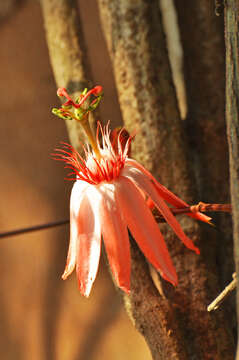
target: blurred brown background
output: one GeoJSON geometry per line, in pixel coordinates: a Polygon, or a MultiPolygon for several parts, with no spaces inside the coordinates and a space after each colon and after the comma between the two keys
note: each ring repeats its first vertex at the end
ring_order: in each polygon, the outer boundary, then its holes
{"type": "MultiPolygon", "coordinates": [[[[18,359],[31,360],[111,359],[151,359],[150,354],[143,339],[136,331],[125,313],[118,294],[113,285],[104,261],[101,261],[100,270],[90,298],[85,300],[78,291],[74,273],[69,280],[62,282],[61,277],[65,264],[68,242],[68,226],[4,239],[0,241],[0,269],[1,274],[0,297],[0,358],[6,360],[18,359]]],[[[60,219],[67,218],[69,197],[72,184],[64,181],[66,173],[61,164],[51,161],[50,154],[55,146],[61,141],[68,141],[64,122],[51,115],[51,108],[58,104],[55,85],[49,61],[39,1],[6,1],[2,2],[0,13],[0,37],[1,41],[0,60],[1,117],[0,146],[1,151],[0,164],[1,173],[0,182],[1,189],[0,232],[60,219]]],[[[95,83],[104,85],[105,98],[101,106],[101,114],[105,121],[110,119],[117,125],[121,120],[109,61],[100,28],[95,1],[80,1],[81,15],[94,74],[95,83]]]]}

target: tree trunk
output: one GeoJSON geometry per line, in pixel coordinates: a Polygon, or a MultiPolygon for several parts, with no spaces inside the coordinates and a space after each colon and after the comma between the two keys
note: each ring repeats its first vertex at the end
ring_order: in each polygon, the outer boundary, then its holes
{"type": "MultiPolygon", "coordinates": [[[[133,155],[147,167],[165,185],[187,201],[195,199],[195,178],[198,174],[193,165],[198,152],[191,142],[187,143],[182,121],[179,116],[174,88],[172,82],[170,69],[159,9],[157,0],[149,2],[143,0],[136,2],[126,1],[98,0],[102,24],[113,66],[122,114],[127,129],[138,131],[133,149],[133,155]],[[192,156],[188,157],[189,152],[192,156]]],[[[202,255],[198,257],[186,250],[172,234],[167,231],[168,242],[179,276],[179,285],[176,289],[166,288],[161,296],[155,291],[142,257],[134,246],[132,250],[133,263],[132,276],[132,295],[126,299],[127,306],[136,326],[145,338],[151,350],[154,359],[232,359],[234,350],[231,330],[222,311],[211,316],[206,311],[206,306],[218,291],[218,284],[215,247],[215,235],[211,242],[207,240],[210,232],[200,231],[199,225],[184,217],[182,223],[187,234],[198,243],[202,251],[202,255]]],[[[208,145],[204,155],[206,162],[211,154],[207,155],[208,145]]],[[[214,180],[216,176],[212,170],[214,180]]],[[[221,131],[222,125],[218,125],[221,131]]]]}
{"type": "MultiPolygon", "coordinates": [[[[175,3],[178,15],[178,20],[184,55],[184,72],[187,92],[188,108],[188,113],[185,125],[190,143],[192,160],[194,165],[199,199],[203,201],[226,203],[230,202],[229,191],[229,177],[228,148],[226,135],[225,112],[225,55],[223,17],[215,16],[215,4],[207,0],[197,0],[193,2],[181,1],[176,0],[175,3]]],[[[216,281],[222,290],[231,280],[231,276],[234,271],[233,254],[232,227],[230,215],[213,215],[213,221],[221,232],[217,232],[213,229],[208,229],[204,236],[207,240],[207,252],[214,260],[210,271],[212,276],[217,276],[216,281]]],[[[234,298],[232,295],[229,306],[224,307],[228,321],[231,327],[236,327],[235,318],[234,298]]],[[[211,283],[215,290],[215,284],[211,283]]]]}
{"type": "MultiPolygon", "coordinates": [[[[226,54],[226,111],[227,131],[229,147],[230,163],[230,174],[231,196],[233,215],[234,254],[237,275],[239,273],[239,107],[239,65],[238,61],[239,57],[239,40],[238,29],[239,25],[238,21],[239,5],[237,0],[228,0],[225,4],[225,32],[226,54]]],[[[239,325],[239,287],[237,284],[237,322],[239,325]]],[[[237,349],[237,360],[239,359],[239,349],[237,349]]]]}
{"type": "MultiPolygon", "coordinates": [[[[58,87],[65,87],[70,94],[75,98],[85,88],[89,88],[92,84],[92,80],[91,71],[87,57],[85,42],[83,36],[79,18],[79,14],[76,0],[41,0],[43,15],[50,58],[56,83],[58,87]]],[[[75,121],[66,121],[66,124],[72,145],[81,152],[82,148],[82,139],[84,139],[84,133],[79,123],[75,121]]],[[[94,126],[95,122],[93,117],[92,121],[94,126]]]]}

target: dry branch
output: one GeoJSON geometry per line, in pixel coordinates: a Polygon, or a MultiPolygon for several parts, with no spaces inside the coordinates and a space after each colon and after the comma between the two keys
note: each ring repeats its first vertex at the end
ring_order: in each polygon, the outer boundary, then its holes
{"type": "MultiPolygon", "coordinates": [[[[76,0],[41,0],[43,15],[50,58],[56,83],[58,87],[65,87],[73,98],[77,96],[84,88],[88,88],[92,83],[91,71],[87,57],[85,42],[80,24],[78,9],[76,0]]],[[[81,145],[84,135],[81,126],[77,121],[67,121],[66,123],[71,143],[74,147],[82,152],[81,145]]]]}
{"type": "MultiPolygon", "coordinates": [[[[237,0],[229,0],[225,2],[225,33],[226,55],[226,113],[227,131],[229,148],[230,170],[231,199],[232,203],[233,232],[234,242],[234,255],[237,275],[239,272],[239,65],[238,61],[239,57],[239,35],[238,31],[239,23],[238,17],[239,9],[239,4],[237,0]]],[[[239,286],[237,286],[237,322],[239,325],[239,286]]],[[[237,349],[237,359],[239,359],[239,349],[237,349]]]]}
{"type": "Polygon", "coordinates": [[[236,288],[237,284],[236,273],[233,274],[233,279],[228,286],[226,286],[224,290],[217,296],[215,300],[208,305],[207,309],[209,312],[218,309],[220,305],[224,302],[225,298],[236,288]]]}

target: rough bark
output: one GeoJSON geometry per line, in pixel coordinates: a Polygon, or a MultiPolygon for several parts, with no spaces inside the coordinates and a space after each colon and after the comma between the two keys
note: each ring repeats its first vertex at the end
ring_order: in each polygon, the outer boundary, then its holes
{"type": "Polygon", "coordinates": [[[190,146],[193,151],[195,170],[197,174],[197,187],[200,197],[207,197],[207,201],[215,202],[215,192],[221,201],[228,197],[228,189],[225,185],[228,179],[228,155],[226,137],[224,113],[225,104],[224,95],[225,82],[224,77],[224,50],[223,27],[222,18],[216,16],[214,10],[214,3],[206,0],[196,0],[189,3],[184,0],[176,0],[175,3],[177,11],[180,32],[184,55],[184,72],[187,91],[188,113],[186,124],[190,139],[190,146]]]}
{"type": "MultiPolygon", "coordinates": [[[[133,150],[133,155],[149,169],[164,184],[189,202],[195,195],[193,183],[194,179],[187,157],[188,150],[183,131],[183,124],[179,116],[175,92],[173,86],[159,10],[157,1],[120,1],[98,0],[102,24],[113,66],[122,114],[127,130],[138,131],[133,150]]],[[[222,312],[217,314],[212,318],[206,311],[206,306],[217,290],[216,279],[211,269],[217,265],[211,246],[208,257],[208,239],[200,239],[199,225],[188,219],[183,219],[182,223],[187,234],[201,245],[202,256],[198,257],[184,249],[171,233],[167,232],[168,243],[179,275],[180,283],[177,289],[171,289],[169,285],[161,284],[164,290],[161,296],[157,293],[149,276],[147,266],[135,246],[132,247],[132,294],[126,300],[128,308],[135,325],[145,338],[150,348],[154,359],[233,359],[233,346],[231,335],[222,312]]]]}
{"type": "MultiPolygon", "coordinates": [[[[158,6],[154,0],[150,6],[142,1],[137,2],[121,1],[98,1],[105,36],[112,61],[120,105],[125,125],[130,132],[137,131],[137,136],[132,146],[135,158],[147,166],[149,170],[160,176],[168,186],[174,183],[173,179],[178,176],[171,166],[167,174],[160,174],[159,163],[167,163],[169,159],[173,161],[173,165],[177,168],[177,162],[183,155],[183,146],[177,146],[181,142],[181,126],[178,126],[179,115],[175,93],[165,48],[162,52],[158,45],[164,43],[164,36],[162,29],[158,6]],[[173,131],[177,142],[173,141],[170,135],[173,131]],[[170,142],[170,153],[167,151],[170,142]],[[177,157],[173,156],[176,151],[177,157]],[[160,136],[156,135],[160,132],[160,136]]],[[[179,183],[183,186],[183,180],[178,178],[179,183]]]]}
{"type": "MultiPolygon", "coordinates": [[[[192,2],[175,0],[180,32],[184,55],[184,71],[187,93],[188,113],[185,125],[190,143],[190,152],[195,171],[199,200],[208,201],[229,202],[229,179],[228,148],[226,136],[225,111],[225,56],[223,30],[223,17],[215,16],[215,2],[206,0],[196,0],[192,2]]],[[[212,229],[205,229],[204,235],[207,240],[207,251],[209,258],[214,259],[210,274],[217,277],[213,286],[219,285],[222,290],[231,279],[231,275],[234,271],[232,231],[231,217],[226,215],[222,216],[213,215],[213,221],[221,232],[216,232],[212,229]]],[[[225,309],[231,328],[235,327],[234,304],[234,296],[230,298],[231,303],[225,309]]]]}
{"type": "MultiPolygon", "coordinates": [[[[78,95],[85,87],[89,88],[91,81],[91,72],[87,58],[86,47],[82,33],[76,0],[41,0],[41,3],[43,14],[50,59],[56,83],[58,87],[65,87],[70,94],[74,97],[78,95]]],[[[84,136],[82,130],[81,125],[75,121],[66,121],[66,123],[71,143],[75,148],[81,149],[82,139],[84,136]]]]}
{"type": "MultiPolygon", "coordinates": [[[[238,30],[239,24],[238,20],[239,8],[239,4],[237,0],[228,0],[225,5],[225,33],[226,55],[226,111],[227,131],[229,148],[231,197],[233,214],[233,224],[234,246],[234,255],[237,274],[239,273],[239,160],[239,83],[239,65],[238,61],[239,57],[239,39],[238,30]]],[[[239,325],[239,287],[237,284],[237,322],[239,325]]],[[[237,348],[237,359],[239,359],[239,351],[237,348]]]]}

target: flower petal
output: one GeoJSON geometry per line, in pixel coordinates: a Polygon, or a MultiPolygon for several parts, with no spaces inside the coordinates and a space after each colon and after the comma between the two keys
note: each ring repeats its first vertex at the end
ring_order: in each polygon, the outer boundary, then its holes
{"type": "Polygon", "coordinates": [[[112,184],[104,184],[100,186],[99,190],[102,194],[102,199],[100,209],[101,224],[103,224],[102,230],[103,238],[109,262],[111,268],[118,287],[119,287],[124,291],[128,293],[130,292],[130,247],[128,235],[127,226],[123,218],[123,214],[118,203],[115,193],[116,189],[115,185],[111,183],[112,184]]]}
{"type": "Polygon", "coordinates": [[[159,228],[146,204],[144,199],[140,192],[137,188],[130,180],[125,177],[121,176],[117,182],[115,182],[117,187],[116,196],[128,226],[132,234],[142,251],[150,262],[161,274],[163,278],[175,285],[176,285],[178,281],[176,272],[167,249],[165,242],[159,228]]]}
{"type": "MultiPolygon", "coordinates": [[[[143,166],[136,161],[130,158],[126,162],[126,167],[128,163],[128,165],[136,168],[142,172],[151,179],[154,184],[156,187],[158,192],[161,197],[162,198],[170,204],[178,208],[188,207],[189,205],[184,201],[178,197],[155,179],[150,172],[146,170],[143,166]]],[[[211,219],[211,218],[206,215],[199,212],[195,212],[197,213],[189,213],[185,215],[187,215],[198,220],[200,220],[207,223],[210,223],[211,219]]]]}
{"type": "Polygon", "coordinates": [[[77,217],[79,213],[82,201],[85,191],[89,184],[83,181],[76,181],[73,186],[71,194],[70,205],[70,240],[67,258],[67,261],[65,269],[63,274],[62,277],[64,280],[72,273],[75,267],[76,260],[77,254],[77,248],[78,230],[77,217]]]}
{"type": "Polygon", "coordinates": [[[71,197],[72,215],[71,219],[73,231],[74,240],[76,243],[75,247],[76,259],[76,271],[80,290],[83,295],[88,297],[97,273],[99,262],[101,246],[101,230],[99,216],[99,207],[101,199],[100,195],[93,185],[87,185],[83,192],[83,195],[80,196],[80,190],[84,187],[78,183],[74,185],[74,190],[71,197]],[[78,202],[78,201],[80,201],[80,206],[78,202]]]}
{"type": "Polygon", "coordinates": [[[127,171],[124,176],[126,176],[132,181],[140,188],[143,189],[152,200],[160,212],[168,223],[172,228],[175,233],[181,240],[185,246],[194,251],[199,255],[200,251],[186,235],[183,231],[180,225],[175,216],[174,216],[165,202],[160,196],[155,188],[154,184],[150,180],[147,176],[137,169],[132,168],[127,171]]]}
{"type": "Polygon", "coordinates": [[[77,254],[76,271],[80,290],[82,294],[88,297],[89,295],[98,270],[101,247],[101,228],[99,216],[99,208],[101,199],[100,195],[93,185],[90,185],[87,189],[82,204],[78,218],[78,231],[77,254]]]}

